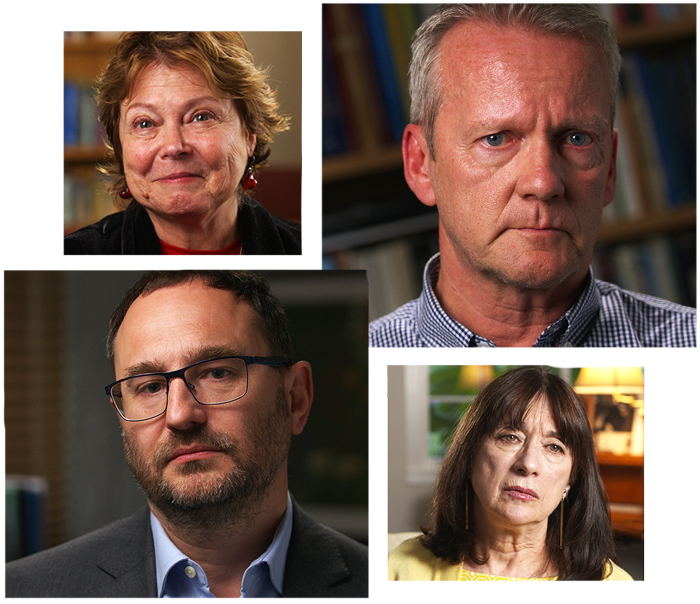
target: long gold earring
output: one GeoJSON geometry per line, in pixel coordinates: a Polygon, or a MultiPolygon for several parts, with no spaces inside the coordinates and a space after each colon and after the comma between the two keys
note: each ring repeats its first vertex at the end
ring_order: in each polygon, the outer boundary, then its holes
{"type": "Polygon", "coordinates": [[[564,501],[566,494],[566,492],[561,499],[560,510],[560,539],[559,548],[562,549],[563,545],[563,541],[564,519],[564,501]]]}
{"type": "Polygon", "coordinates": [[[468,532],[469,528],[469,524],[468,520],[469,516],[469,485],[467,482],[466,491],[466,502],[465,509],[466,513],[465,528],[468,532]]]}

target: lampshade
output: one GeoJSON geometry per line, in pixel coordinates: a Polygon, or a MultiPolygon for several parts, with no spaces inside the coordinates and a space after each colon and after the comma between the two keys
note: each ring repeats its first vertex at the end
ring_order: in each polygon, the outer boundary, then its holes
{"type": "Polygon", "coordinates": [[[480,389],[490,383],[494,378],[494,370],[492,365],[482,366],[468,365],[461,368],[458,379],[460,387],[466,390],[475,389],[480,389]]]}
{"type": "Polygon", "coordinates": [[[642,369],[638,367],[586,367],[581,369],[573,389],[580,394],[644,394],[644,379],[642,369]]]}

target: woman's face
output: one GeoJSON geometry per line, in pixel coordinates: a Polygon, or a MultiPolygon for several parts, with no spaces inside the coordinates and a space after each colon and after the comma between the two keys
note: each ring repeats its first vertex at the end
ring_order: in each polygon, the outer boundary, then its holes
{"type": "Polygon", "coordinates": [[[532,403],[523,420],[523,424],[518,430],[503,426],[492,435],[487,437],[475,457],[471,472],[471,481],[475,495],[474,502],[476,523],[489,528],[511,530],[517,527],[542,527],[568,490],[572,467],[571,452],[564,446],[558,433],[548,403],[544,400],[537,400],[532,403]]]}
{"type": "Polygon", "coordinates": [[[256,136],[246,131],[232,100],[218,98],[210,89],[202,73],[192,65],[181,63],[173,66],[153,64],[144,68],[136,79],[132,95],[121,104],[119,133],[123,152],[124,170],[129,188],[135,199],[155,214],[186,218],[213,215],[227,202],[236,203],[238,186],[255,146],[256,136]]]}

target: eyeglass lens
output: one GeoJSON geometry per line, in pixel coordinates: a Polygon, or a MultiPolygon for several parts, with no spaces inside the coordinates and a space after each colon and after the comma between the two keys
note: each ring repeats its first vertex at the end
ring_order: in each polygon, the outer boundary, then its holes
{"type": "MultiPolygon", "coordinates": [[[[235,358],[215,359],[189,367],[184,374],[187,385],[194,397],[199,403],[213,405],[232,401],[242,397],[247,392],[247,366],[244,360],[235,358]]],[[[166,376],[156,374],[133,377],[118,383],[112,389],[112,398],[124,417],[130,420],[147,419],[161,414],[167,407],[168,387],[166,376]]]]}

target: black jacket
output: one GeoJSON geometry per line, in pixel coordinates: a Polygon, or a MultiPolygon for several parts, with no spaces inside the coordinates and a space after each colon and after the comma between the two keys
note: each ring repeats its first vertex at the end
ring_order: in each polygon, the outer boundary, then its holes
{"type": "MultiPolygon", "coordinates": [[[[155,554],[148,507],[144,508],[132,516],[64,544],[7,564],[6,569],[6,597],[157,597],[155,554]]],[[[368,560],[367,547],[313,520],[294,501],[293,508],[292,530],[285,568],[283,590],[283,597],[367,597],[368,585],[368,560]]]]}
{"type": "MultiPolygon", "coordinates": [[[[126,210],[108,216],[96,223],[85,227],[66,236],[64,240],[64,255],[162,255],[160,244],[151,220],[145,208],[133,200],[126,210]]],[[[284,255],[301,254],[301,226],[297,223],[273,216],[258,202],[245,195],[239,206],[238,223],[243,253],[245,255],[284,255]]]]}

